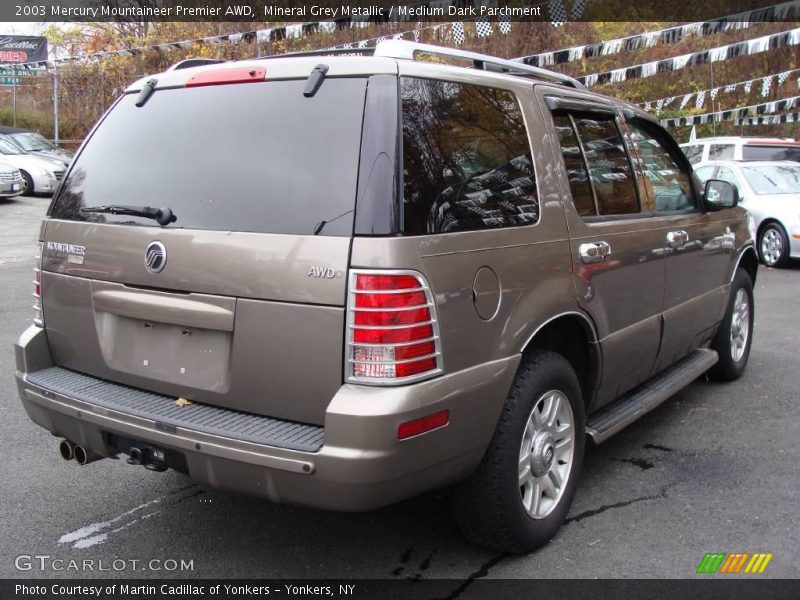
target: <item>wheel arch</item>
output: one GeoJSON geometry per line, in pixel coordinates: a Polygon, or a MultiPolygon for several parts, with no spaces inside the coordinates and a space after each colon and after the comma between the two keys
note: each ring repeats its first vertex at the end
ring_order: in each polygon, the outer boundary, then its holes
{"type": "Polygon", "coordinates": [[[785,232],[786,228],[780,219],[773,217],[767,217],[762,220],[758,227],[756,234],[756,243],[760,243],[760,238],[764,230],[768,226],[772,224],[776,224],[780,226],[785,232]]]}
{"type": "Polygon", "coordinates": [[[758,252],[757,252],[754,246],[748,246],[743,249],[738,258],[735,266],[730,276],[730,281],[732,282],[737,272],[740,268],[744,269],[750,276],[752,283],[755,285],[759,262],[758,252]]]}
{"type": "Polygon", "coordinates": [[[28,170],[22,168],[18,168],[24,179],[27,178],[31,182],[30,189],[25,191],[26,195],[35,193],[35,182],[32,176],[28,170]]]}
{"type": "Polygon", "coordinates": [[[542,323],[529,338],[522,349],[523,355],[537,349],[553,351],[564,357],[574,369],[579,380],[584,398],[584,406],[588,409],[593,400],[599,384],[602,359],[596,329],[593,322],[583,312],[571,311],[552,316],[542,323]]]}

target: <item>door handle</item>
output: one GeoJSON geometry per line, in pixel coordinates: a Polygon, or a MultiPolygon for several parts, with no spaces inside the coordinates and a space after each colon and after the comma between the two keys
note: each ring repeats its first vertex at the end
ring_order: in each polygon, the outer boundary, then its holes
{"type": "Polygon", "coordinates": [[[592,263],[604,261],[611,253],[611,245],[604,241],[594,242],[581,244],[578,249],[581,260],[584,263],[592,263]]]}
{"type": "Polygon", "coordinates": [[[689,239],[688,232],[681,230],[672,231],[667,234],[667,241],[668,245],[672,248],[677,248],[684,245],[689,239]]]}

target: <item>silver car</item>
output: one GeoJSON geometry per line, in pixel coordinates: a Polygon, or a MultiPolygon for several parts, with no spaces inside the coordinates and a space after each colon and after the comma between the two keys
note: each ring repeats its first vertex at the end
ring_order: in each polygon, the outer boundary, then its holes
{"type": "Polygon", "coordinates": [[[13,166],[7,163],[0,162],[0,198],[7,198],[17,196],[23,193],[24,189],[24,182],[21,174],[19,170],[13,166]]]}
{"type": "Polygon", "coordinates": [[[29,154],[13,143],[0,138],[0,160],[20,170],[23,180],[23,193],[30,194],[52,194],[56,189],[66,170],[62,162],[29,154]]]}
{"type": "Polygon", "coordinates": [[[740,194],[740,204],[750,212],[754,220],[760,257],[765,266],[776,267],[785,265],[790,258],[800,258],[800,163],[788,161],[710,161],[699,164],[695,172],[702,181],[713,178],[727,181],[737,186],[740,194]]]}

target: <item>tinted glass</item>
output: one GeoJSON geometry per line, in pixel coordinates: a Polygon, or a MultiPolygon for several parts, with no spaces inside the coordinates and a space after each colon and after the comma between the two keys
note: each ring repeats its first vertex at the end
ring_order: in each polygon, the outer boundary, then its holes
{"type": "Polygon", "coordinates": [[[640,209],[630,163],[624,147],[622,138],[613,118],[603,119],[596,116],[585,116],[573,115],[589,169],[596,197],[600,215],[616,215],[637,213],[640,209]]]}
{"type": "Polygon", "coordinates": [[[690,162],[690,163],[694,164],[702,160],[703,146],[701,145],[682,146],[685,155],[690,162]]]}
{"type": "MultiPolygon", "coordinates": [[[[630,122],[632,139],[637,146],[644,168],[644,174],[646,178],[646,184],[650,187],[657,211],[666,211],[685,210],[694,208],[693,193],[689,171],[683,168],[676,159],[670,154],[669,144],[665,139],[667,134],[661,131],[654,125],[638,122],[630,122]]],[[[673,148],[672,152],[677,153],[679,149],[673,148]]]]}
{"type": "Polygon", "coordinates": [[[591,216],[596,215],[596,209],[587,170],[571,120],[568,114],[557,114],[553,116],[555,126],[558,133],[560,146],[568,176],[571,193],[574,205],[581,216],[591,216]]]}
{"type": "Polygon", "coordinates": [[[762,146],[744,144],[742,147],[742,158],[745,160],[766,160],[775,161],[784,160],[800,162],[800,146],[780,146],[776,145],[762,146]]]}
{"type": "Polygon", "coordinates": [[[717,160],[734,159],[734,150],[735,146],[732,144],[711,144],[709,150],[709,156],[708,160],[717,160]]]}
{"type": "Polygon", "coordinates": [[[404,196],[404,233],[411,234],[450,232],[533,224],[539,220],[539,206],[528,138],[519,107],[513,95],[506,91],[476,86],[412,78],[401,78],[402,109],[404,196]]]}
{"type": "Polygon", "coordinates": [[[136,95],[126,96],[107,116],[78,158],[53,208],[55,218],[159,227],[153,219],[81,212],[80,208],[104,205],[166,206],[172,209],[178,220],[167,227],[296,234],[351,235],[366,79],[327,79],[313,98],[303,97],[304,80],[224,85],[155,91],[143,107],[135,108],[136,95]]]}

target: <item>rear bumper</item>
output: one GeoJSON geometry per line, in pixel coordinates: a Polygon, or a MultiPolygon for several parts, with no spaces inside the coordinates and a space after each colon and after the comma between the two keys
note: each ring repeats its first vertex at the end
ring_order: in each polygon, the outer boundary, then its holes
{"type": "Polygon", "coordinates": [[[352,511],[373,509],[447,485],[467,476],[478,464],[492,435],[520,358],[516,356],[412,385],[390,388],[343,385],[330,402],[326,414],[323,445],[316,453],[253,443],[178,426],[170,426],[53,391],[31,383],[27,375],[52,366],[45,331],[33,325],[21,335],[16,345],[17,383],[23,406],[32,420],[58,437],[67,438],[105,456],[116,452],[109,444],[109,436],[121,436],[184,455],[190,477],[204,485],[265,497],[271,500],[333,510],[352,511]],[[402,441],[397,440],[398,424],[445,409],[451,412],[448,426],[402,441]]]}

